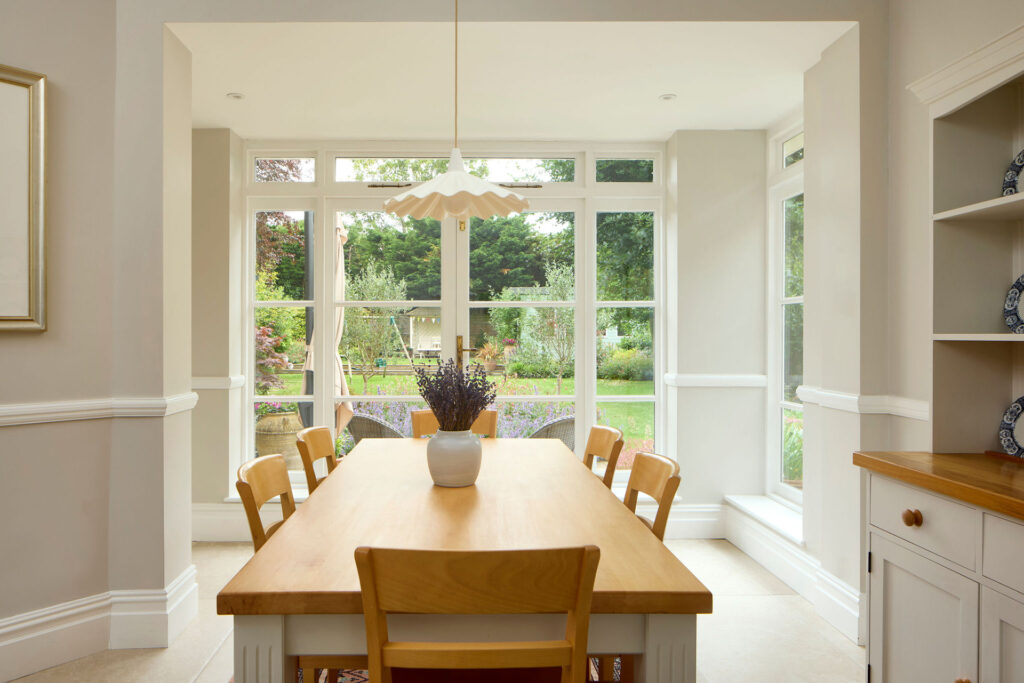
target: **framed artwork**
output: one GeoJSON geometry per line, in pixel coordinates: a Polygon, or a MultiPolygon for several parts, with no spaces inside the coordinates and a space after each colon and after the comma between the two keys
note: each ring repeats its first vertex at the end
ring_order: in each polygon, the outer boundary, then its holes
{"type": "Polygon", "coordinates": [[[0,206],[5,208],[0,214],[0,330],[45,330],[44,210],[45,170],[44,93],[46,76],[16,68],[0,65],[0,206]]]}

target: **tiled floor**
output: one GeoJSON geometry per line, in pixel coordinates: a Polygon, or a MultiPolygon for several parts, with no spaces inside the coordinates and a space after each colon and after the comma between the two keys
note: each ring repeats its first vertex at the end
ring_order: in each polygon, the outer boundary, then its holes
{"type": "MultiPolygon", "coordinates": [[[[726,541],[691,540],[666,543],[714,594],[714,614],[698,618],[698,681],[704,683],[757,682],[799,682],[860,683],[865,677],[864,650],[842,636],[817,615],[809,603],[726,541]]],[[[33,683],[76,681],[123,683],[139,681],[226,683],[232,675],[231,618],[215,615],[215,595],[251,555],[251,543],[195,543],[192,550],[199,581],[199,616],[168,649],[104,651],[18,680],[33,683]]]]}

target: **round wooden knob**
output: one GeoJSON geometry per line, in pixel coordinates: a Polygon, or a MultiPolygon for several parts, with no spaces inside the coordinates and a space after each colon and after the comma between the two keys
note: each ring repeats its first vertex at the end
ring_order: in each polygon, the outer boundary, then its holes
{"type": "Polygon", "coordinates": [[[923,515],[919,510],[915,509],[913,510],[907,509],[902,512],[902,520],[905,525],[909,527],[920,527],[923,523],[923,515]]]}

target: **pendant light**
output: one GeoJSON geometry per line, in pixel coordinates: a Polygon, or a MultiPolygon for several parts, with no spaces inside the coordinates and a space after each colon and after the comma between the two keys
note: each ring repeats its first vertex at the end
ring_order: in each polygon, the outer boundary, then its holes
{"type": "Polygon", "coordinates": [[[465,221],[471,217],[488,218],[495,215],[504,216],[525,210],[529,206],[527,200],[521,195],[483,180],[466,172],[458,144],[458,0],[455,0],[454,63],[454,143],[446,172],[409,190],[387,200],[384,204],[384,210],[403,216],[408,215],[418,219],[428,217],[440,220],[450,216],[465,221]]]}

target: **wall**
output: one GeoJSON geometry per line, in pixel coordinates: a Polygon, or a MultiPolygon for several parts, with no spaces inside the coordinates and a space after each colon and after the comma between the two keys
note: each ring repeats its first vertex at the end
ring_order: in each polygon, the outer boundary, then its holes
{"type": "Polygon", "coordinates": [[[241,449],[242,438],[242,343],[238,322],[241,317],[241,233],[243,222],[241,202],[242,140],[229,129],[203,129],[192,131],[192,328],[201,332],[192,337],[193,385],[200,397],[193,415],[192,454],[192,501],[200,503],[220,503],[229,493],[231,454],[241,449]]]}
{"type": "Polygon", "coordinates": [[[755,386],[715,387],[716,377],[743,375],[763,378],[765,371],[765,246],[766,140],[764,131],[677,131],[667,142],[668,187],[667,192],[670,237],[669,287],[671,291],[669,374],[681,376],[680,382],[697,386],[669,387],[668,421],[676,432],[677,456],[684,473],[679,494],[687,504],[719,504],[725,494],[762,493],[764,476],[764,389],[755,386]]]}

